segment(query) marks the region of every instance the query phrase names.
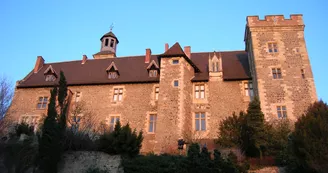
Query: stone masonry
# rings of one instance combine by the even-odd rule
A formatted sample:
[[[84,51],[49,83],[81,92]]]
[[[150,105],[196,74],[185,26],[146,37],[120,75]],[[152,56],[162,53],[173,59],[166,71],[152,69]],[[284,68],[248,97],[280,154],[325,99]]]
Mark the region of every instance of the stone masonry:
[[[261,21],[258,16],[248,16],[245,36],[246,52],[238,51],[238,55],[243,53],[246,57],[246,64],[242,62],[242,57],[237,58],[233,61],[232,53],[218,52],[192,53],[189,45],[183,53],[179,43],[177,47],[181,49],[182,53],[176,54],[166,46],[165,53],[172,51],[172,55],[164,57],[158,56],[158,62],[147,48],[146,56],[134,57],[116,58],[116,47],[119,39],[111,32],[102,37],[116,40],[110,52],[105,47],[103,38],[101,46],[104,50],[94,55],[94,59],[89,61],[85,55],[81,62],[45,63],[43,58],[39,55],[34,69],[21,81],[17,83],[12,104],[8,112],[6,119],[16,122],[22,121],[22,116],[36,116],[41,118],[47,114],[47,108],[41,109],[37,108],[39,97],[50,97],[51,84],[43,83],[48,73],[43,74],[47,67],[53,69],[53,74],[65,68],[72,99],[71,106],[75,104],[77,93],[79,93],[79,100],[85,102],[85,108],[91,112],[98,124],[104,123],[108,127],[110,123],[110,117],[119,117],[122,124],[129,123],[132,128],[138,131],[143,130],[144,140],[142,146],[142,153],[154,152],[158,153],[169,152],[177,153],[177,140],[195,141],[205,144],[211,149],[215,146],[213,141],[218,135],[219,123],[234,112],[237,114],[241,111],[245,111],[252,97],[245,94],[245,85],[252,82],[254,95],[259,97],[267,121],[278,119],[277,112],[277,106],[286,106],[287,118],[295,121],[307,108],[311,103],[317,100],[313,77],[305,42],[302,15],[291,15],[291,19],[286,19],[281,15],[267,16]],[[205,114],[205,129],[196,130],[196,114]],[[156,115],[155,132],[149,132],[150,120],[150,115]],[[282,77],[278,79],[273,79],[272,68],[280,68]],[[196,86],[203,86],[204,98],[196,98]],[[121,89],[122,97],[121,101],[113,101],[115,89]],[[273,52],[268,51],[270,43],[276,44],[277,51]],[[78,74],[72,74],[69,68],[81,69]],[[91,82],[82,84],[73,82],[80,82],[86,78]],[[150,78],[150,73],[156,71],[157,78]],[[110,78],[112,73],[116,73],[119,77],[115,79]],[[108,69],[106,75],[106,69],[110,64],[114,64],[115,68]],[[155,89],[159,87],[159,94],[156,100]],[[80,73],[84,73],[84,78],[76,79]],[[97,69],[101,69],[100,76],[95,76]],[[128,70],[124,72],[124,65],[133,62],[128,65]],[[129,70],[140,70],[130,74]],[[224,66],[230,62],[233,67]],[[218,66],[218,70],[214,70],[214,66]],[[93,71],[88,72],[89,66]],[[175,81],[179,83],[175,87]],[[216,60],[212,62],[214,56]],[[101,81],[104,77],[105,82]]]
[[[265,16],[265,20],[261,20],[256,16],[251,16],[247,17],[247,24],[245,40],[249,55],[249,60],[255,88],[260,99],[262,108],[267,120],[276,119],[276,106],[287,106],[287,117],[295,121],[298,117],[302,115],[307,108],[309,104],[317,100],[316,92],[314,84],[313,76],[306,47],[304,36],[304,25],[302,15],[291,15],[290,19],[286,19],[281,15],[277,15],[273,16]],[[273,79],[271,68],[281,68],[282,79]],[[268,43],[276,43],[278,51],[276,52],[269,52]]]

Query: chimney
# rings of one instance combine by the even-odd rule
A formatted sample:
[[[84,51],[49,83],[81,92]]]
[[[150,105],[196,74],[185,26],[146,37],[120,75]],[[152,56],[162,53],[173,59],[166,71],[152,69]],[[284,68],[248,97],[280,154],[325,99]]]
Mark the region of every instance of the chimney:
[[[165,53],[169,48],[169,46],[167,42],[165,45]]]
[[[42,56],[37,56],[37,58],[34,69],[34,73],[36,73],[42,68],[44,64],[44,60]]]
[[[83,55],[82,62],[81,64],[85,64],[88,58],[86,55]]]
[[[146,49],[145,63],[149,63],[150,62],[151,54],[151,49],[147,48],[149,49]]]
[[[184,52],[188,58],[191,58],[191,47],[189,46],[185,46],[184,48]]]

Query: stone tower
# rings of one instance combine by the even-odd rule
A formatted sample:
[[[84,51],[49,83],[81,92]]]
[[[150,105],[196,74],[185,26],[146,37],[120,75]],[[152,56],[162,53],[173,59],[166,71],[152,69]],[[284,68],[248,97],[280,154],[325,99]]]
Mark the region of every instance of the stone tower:
[[[249,56],[249,61],[255,92],[258,96],[261,102],[261,108],[265,115],[266,120],[270,120],[280,118],[288,118],[295,121],[297,117],[301,116],[310,104],[317,100],[316,90],[315,89],[313,76],[306,47],[304,35],[304,26],[302,15],[291,15],[289,20],[282,15],[272,15],[266,16],[264,20],[260,20],[258,16],[248,16],[245,34],[245,38],[246,50]]]
[[[111,58],[115,58],[116,57],[116,53],[117,45],[119,42],[117,38],[113,32],[112,33],[112,29],[107,33],[100,38],[101,44],[101,48],[100,52],[97,53],[93,55],[95,59]]]
[[[160,73],[161,71],[159,87],[160,89],[158,103],[158,112],[156,132],[158,134],[155,139],[156,143],[154,151],[157,153],[176,151],[177,147],[177,141],[183,138],[186,132],[186,129],[192,129],[189,127],[192,123],[191,106],[190,108],[192,97],[189,92],[192,90],[192,84],[190,79],[192,78],[197,67],[193,67],[193,64],[177,42],[161,56],[160,54]]]

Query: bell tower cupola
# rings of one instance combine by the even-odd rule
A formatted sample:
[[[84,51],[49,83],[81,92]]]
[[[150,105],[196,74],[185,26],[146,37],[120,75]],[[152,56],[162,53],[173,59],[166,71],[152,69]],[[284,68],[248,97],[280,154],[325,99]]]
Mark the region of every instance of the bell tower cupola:
[[[101,43],[101,47],[100,52],[97,53],[93,55],[95,59],[111,58],[115,58],[116,57],[116,53],[117,45],[119,42],[119,41],[115,35],[112,31],[113,27],[113,24],[110,28],[110,32],[107,33],[100,38]]]

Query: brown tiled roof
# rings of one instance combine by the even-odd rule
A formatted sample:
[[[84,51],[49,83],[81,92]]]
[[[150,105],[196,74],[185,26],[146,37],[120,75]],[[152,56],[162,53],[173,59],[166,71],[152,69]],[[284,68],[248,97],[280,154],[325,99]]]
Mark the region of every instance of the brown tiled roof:
[[[179,43],[177,41],[175,44],[164,53],[158,56],[160,57],[164,57],[162,58],[168,57],[181,56],[194,68],[195,72],[200,72],[199,68],[188,58],[182,49]]]
[[[101,41],[103,37],[107,37],[108,36],[112,37],[116,39],[117,43],[119,43],[119,42],[117,38],[113,32],[111,31],[107,33],[100,38]]]
[[[223,52],[220,52],[222,57],[222,63],[223,79],[226,80],[240,80],[251,79],[247,53],[244,51],[227,51]],[[209,77],[208,74],[209,71],[208,66],[208,62],[209,54],[211,58],[212,56],[213,58],[213,52],[203,52],[199,53],[192,53],[191,55],[191,59],[199,68],[202,73],[196,73],[194,79],[193,77],[192,81],[207,81]],[[216,55],[220,54],[217,51]]]
[[[104,84],[127,83],[132,83],[159,82],[159,77],[149,77],[147,69],[149,63],[144,63],[145,55],[141,56],[125,57],[118,58],[98,59],[88,59],[83,65],[81,60],[55,63],[47,63],[36,73],[30,72],[16,87],[42,87],[51,86],[55,83],[45,81],[44,71],[51,65],[56,72],[63,71],[66,77],[68,85],[89,85]],[[243,51],[233,51],[229,52],[222,52],[223,74],[224,80],[240,80],[251,79],[250,75],[248,62],[247,53]],[[204,52],[200,53],[191,53],[191,59],[187,58],[191,62],[200,69],[201,72],[195,73],[195,77],[191,81],[207,81],[209,77],[208,74],[208,57],[213,55],[213,52]],[[108,79],[107,76],[106,70],[113,61],[119,72],[119,77],[116,79]],[[152,55],[150,61],[154,60],[158,64],[161,55]],[[55,81],[57,83],[59,79]]]
[[[164,57],[180,56],[186,56],[179,43],[177,41],[174,45],[161,55],[159,56]]]

